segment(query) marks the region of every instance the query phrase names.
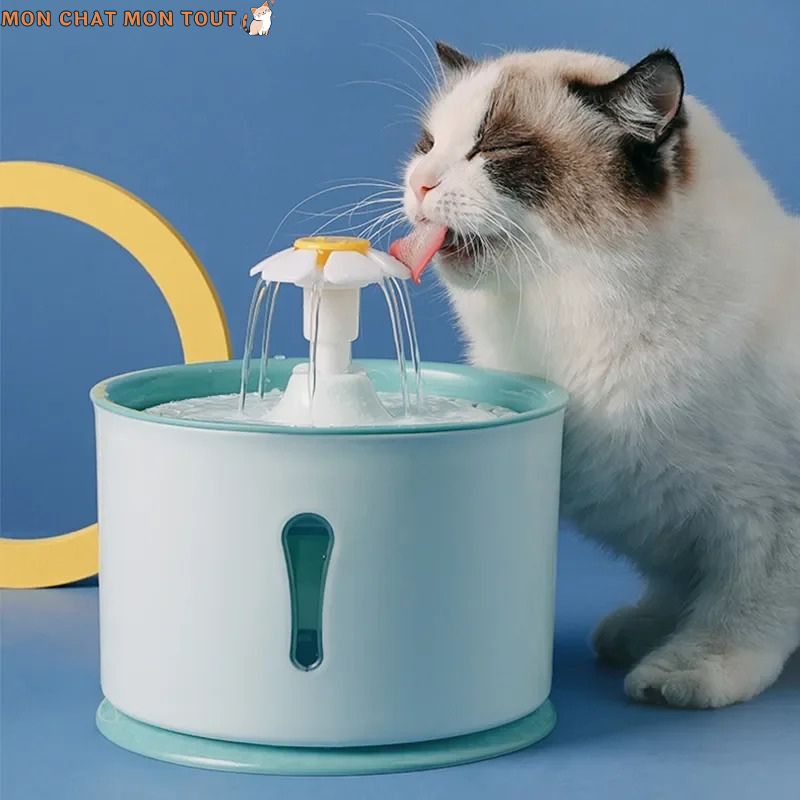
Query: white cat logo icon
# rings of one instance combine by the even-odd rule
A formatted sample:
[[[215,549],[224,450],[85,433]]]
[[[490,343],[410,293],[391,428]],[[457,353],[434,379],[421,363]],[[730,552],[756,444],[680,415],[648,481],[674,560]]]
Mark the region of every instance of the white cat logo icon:
[[[243,29],[252,36],[256,36],[261,35],[266,36],[269,32],[272,20],[272,10],[270,6],[270,0],[266,0],[260,7],[252,7],[251,11],[253,18],[248,27],[248,15],[246,11],[243,17],[242,24]],[[276,0],[271,0],[273,6]]]

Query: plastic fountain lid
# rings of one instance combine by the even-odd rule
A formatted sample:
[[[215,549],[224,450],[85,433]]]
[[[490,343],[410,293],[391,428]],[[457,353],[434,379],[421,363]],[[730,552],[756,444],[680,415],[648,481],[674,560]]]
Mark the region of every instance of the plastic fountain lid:
[[[264,281],[292,283],[303,287],[324,286],[343,288],[357,288],[380,282],[386,278],[409,279],[410,272],[402,263],[386,253],[372,248],[369,240],[355,237],[324,236],[298,238],[292,247],[278,252],[261,261],[251,269],[250,276],[260,275]]]

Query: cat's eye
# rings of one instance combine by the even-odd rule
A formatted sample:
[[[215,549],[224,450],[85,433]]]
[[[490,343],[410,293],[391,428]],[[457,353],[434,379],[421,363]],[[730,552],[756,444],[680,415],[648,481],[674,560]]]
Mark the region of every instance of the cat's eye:
[[[480,152],[494,152],[506,150],[517,150],[530,147],[531,146],[530,142],[524,141],[514,141],[500,144],[489,147],[482,147]]]
[[[423,130],[421,135],[415,146],[416,151],[423,154],[428,153],[432,148],[434,144],[433,136],[427,131]]]
[[[530,141],[522,140],[509,140],[505,141],[491,142],[487,143],[480,141],[476,143],[466,156],[467,160],[471,160],[477,153],[486,154],[499,153],[509,151],[518,151],[524,149],[530,148],[532,145]]]

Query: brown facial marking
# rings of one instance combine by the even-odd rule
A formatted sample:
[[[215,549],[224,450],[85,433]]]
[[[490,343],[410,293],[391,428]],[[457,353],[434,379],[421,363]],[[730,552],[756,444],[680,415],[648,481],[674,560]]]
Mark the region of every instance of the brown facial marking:
[[[479,130],[475,147],[468,157],[481,153],[485,160],[485,170],[498,190],[528,205],[537,205],[545,202],[554,182],[559,176],[559,163],[546,137],[535,129],[524,113],[524,94],[526,87],[526,76],[515,72],[509,72],[503,76],[492,92],[488,110]]]
[[[618,143],[617,174],[620,192],[644,203],[655,200],[663,199],[675,179],[679,185],[685,185],[689,181],[690,161],[687,128],[686,111],[682,107],[663,135],[656,142],[644,141],[628,134],[621,129],[615,133]],[[583,79],[565,79],[568,90],[592,108],[596,107],[594,94],[600,87]]]
[[[434,142],[432,136],[428,131],[423,129],[418,140],[415,145],[415,150],[417,153],[424,154],[428,152],[432,149]]]
[[[629,192],[651,198],[663,198],[675,178],[679,184],[688,180],[687,119],[683,105],[684,77],[679,62],[669,49],[661,49],[653,52],[612,80],[592,80],[590,76],[576,76],[566,82],[568,91],[594,112],[613,122],[621,153],[620,176],[623,188]]]
[[[592,81],[592,75],[555,75],[541,78],[523,66],[516,65],[506,68],[496,86],[473,153],[483,155],[487,174],[499,191],[540,212],[555,230],[571,238],[589,235],[610,239],[624,235],[660,206],[674,177],[680,185],[689,180],[691,159],[683,110],[675,121],[668,141],[664,140],[657,146],[634,141],[615,130],[611,122],[592,111],[568,87],[577,80]],[[598,85],[609,78],[605,77],[594,81]]]
[[[569,98],[560,96],[565,90],[554,80],[541,80],[522,67],[513,67],[505,70],[492,95],[481,137],[480,151],[485,148],[486,170],[498,190],[539,211],[555,229],[570,237],[577,231],[600,231],[619,204],[611,189],[607,166],[610,154],[604,154],[597,148],[603,143],[588,141],[582,133],[578,121],[565,117],[564,102],[569,109]],[[508,147],[518,142],[526,142],[526,147]]]

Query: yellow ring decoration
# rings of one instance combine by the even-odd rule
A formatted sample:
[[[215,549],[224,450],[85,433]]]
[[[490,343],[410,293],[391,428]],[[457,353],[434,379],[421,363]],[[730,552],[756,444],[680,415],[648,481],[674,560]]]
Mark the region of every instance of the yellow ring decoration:
[[[96,175],[62,165],[37,162],[0,162],[0,208],[19,208],[53,212],[84,223],[114,240],[140,262],[161,291],[175,320],[186,362],[226,360],[231,357],[230,338],[223,310],[215,289],[203,266],[189,245],[161,215],[142,200],[119,186]],[[98,528],[96,523],[75,531],[50,537],[30,540],[0,538],[0,588],[34,588],[64,584],[94,575],[98,568]]]

